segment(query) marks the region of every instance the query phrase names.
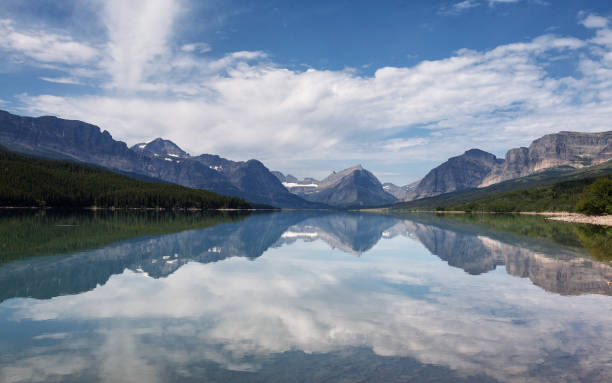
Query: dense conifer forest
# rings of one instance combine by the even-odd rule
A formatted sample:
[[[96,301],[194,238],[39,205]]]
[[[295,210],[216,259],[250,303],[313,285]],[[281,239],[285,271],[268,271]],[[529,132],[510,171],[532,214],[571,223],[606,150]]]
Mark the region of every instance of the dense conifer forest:
[[[42,159],[17,154],[0,147],[0,206],[20,207],[103,208],[148,208],[181,209],[189,208],[202,209],[218,209],[222,208],[239,209],[251,208],[250,204],[238,198],[223,196],[212,192],[159,182],[150,182],[137,180],[105,170],[77,163]]]

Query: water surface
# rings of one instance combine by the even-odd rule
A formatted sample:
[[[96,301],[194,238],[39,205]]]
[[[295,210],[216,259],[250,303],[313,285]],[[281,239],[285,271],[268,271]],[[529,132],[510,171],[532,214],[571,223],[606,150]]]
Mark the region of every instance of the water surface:
[[[258,214],[83,213],[70,215],[47,213],[2,213],[0,226],[0,382],[189,382],[193,381],[392,382],[612,382],[612,274],[610,229],[543,221],[540,217],[500,216],[445,216],[427,215],[393,216],[350,213],[287,212]]]

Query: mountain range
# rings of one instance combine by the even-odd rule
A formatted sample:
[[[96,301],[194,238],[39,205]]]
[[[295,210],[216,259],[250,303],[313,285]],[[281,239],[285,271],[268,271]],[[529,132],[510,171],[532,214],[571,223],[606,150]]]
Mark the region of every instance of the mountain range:
[[[354,208],[387,205],[397,201],[396,197],[386,191],[378,179],[370,172],[360,165],[356,165],[338,172],[334,172],[321,181],[311,178],[306,178],[300,181],[295,177],[290,175],[286,176],[277,171],[273,173],[289,191],[309,201],[344,208]]]
[[[505,159],[499,159],[494,155],[478,149],[472,149],[459,156],[453,157],[430,171],[404,200],[409,201],[467,189],[487,187],[498,183],[531,175],[549,169],[564,167],[569,171],[579,168],[588,167],[603,163],[612,159],[612,131],[599,133],[563,132],[546,135],[532,142],[531,146],[511,149],[506,154]]]
[[[307,208],[317,208],[323,205],[307,201],[288,191],[281,183],[261,162],[254,160],[235,162],[215,155],[205,154],[198,156],[191,156],[170,141],[158,139],[129,148],[124,142],[114,140],[108,131],[101,131],[99,127],[80,121],[67,120],[48,116],[35,118],[17,116],[0,110],[0,144],[11,150],[27,154],[48,158],[76,161],[94,165],[129,175],[143,176],[194,188],[204,189],[228,196],[238,197],[256,203],[267,204],[278,207]]]
[[[101,131],[99,127],[81,121],[67,120],[49,116],[39,117],[22,117],[0,110],[0,145],[17,152],[34,156],[80,162],[100,167],[135,178],[161,181],[215,192],[224,195],[238,197],[253,203],[285,208],[315,209],[324,208],[359,208],[385,206],[404,201],[418,200],[460,191],[482,188],[535,174],[550,169],[570,170],[597,165],[612,159],[612,132],[594,133],[564,132],[546,135],[536,140],[529,146],[509,150],[504,159],[479,149],[470,149],[463,154],[450,159],[430,171],[423,179],[404,186],[397,186],[391,183],[382,184],[371,172],[358,165],[331,174],[323,180],[312,178],[302,179],[276,171],[271,171],[258,160],[234,161],[211,154],[191,155],[169,140],[159,138],[129,147],[123,142],[114,140],[108,131]]]

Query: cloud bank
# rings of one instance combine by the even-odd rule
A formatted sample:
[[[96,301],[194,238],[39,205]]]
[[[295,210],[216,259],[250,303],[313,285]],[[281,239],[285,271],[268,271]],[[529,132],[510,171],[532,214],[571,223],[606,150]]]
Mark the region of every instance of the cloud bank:
[[[329,165],[359,162],[386,172],[409,162],[417,164],[443,161],[472,147],[478,147],[500,154],[512,146],[525,145],[541,135],[562,130],[587,131],[609,131],[612,117],[612,31],[607,18],[595,14],[579,15],[576,22],[591,30],[591,36],[583,39],[570,36],[544,35],[525,41],[503,45],[484,51],[462,50],[445,59],[425,61],[411,67],[382,67],[367,77],[350,68],[338,71],[312,69],[296,70],[277,65],[269,53],[262,51],[235,52],[220,56],[211,55],[215,48],[204,42],[181,42],[174,37],[177,25],[184,17],[185,1],[156,0],[147,2],[106,1],[102,3],[98,15],[107,32],[105,44],[94,44],[40,30],[22,30],[9,20],[0,22],[0,49],[33,65],[52,65],[58,76],[45,76],[45,81],[94,85],[97,90],[76,96],[61,94],[23,94],[19,96],[21,111],[33,114],[51,114],[95,123],[130,144],[161,136],[172,140],[192,153],[215,153],[234,159],[259,158],[270,168],[306,175],[322,176],[330,171]],[[429,166],[397,177],[397,182],[409,181],[429,170]],[[560,63],[570,70],[560,73],[550,68]],[[476,5],[469,0],[454,5],[465,8]]]

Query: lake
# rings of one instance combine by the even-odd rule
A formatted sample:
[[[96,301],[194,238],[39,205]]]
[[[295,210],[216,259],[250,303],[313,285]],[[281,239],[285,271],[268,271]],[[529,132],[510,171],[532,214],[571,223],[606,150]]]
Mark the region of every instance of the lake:
[[[218,213],[90,212],[71,213],[17,211],[0,213],[0,382],[528,382],[612,382],[612,229],[547,221],[540,217],[509,215],[386,215],[334,212]]]

